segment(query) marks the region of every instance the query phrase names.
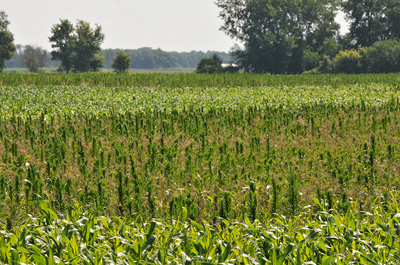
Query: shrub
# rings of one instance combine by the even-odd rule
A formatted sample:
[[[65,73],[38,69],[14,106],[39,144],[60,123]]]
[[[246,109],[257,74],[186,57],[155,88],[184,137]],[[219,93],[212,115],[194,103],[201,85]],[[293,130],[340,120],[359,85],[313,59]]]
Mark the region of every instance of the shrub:
[[[333,60],[333,72],[338,73],[344,73],[348,74],[361,73],[362,71],[362,57],[358,51],[353,49],[349,50],[341,51],[337,54]]]
[[[200,73],[198,74],[205,73],[211,74],[214,73],[221,73],[223,72],[222,61],[217,54],[215,54],[210,58],[202,58],[198,64],[196,69],[196,73]]]
[[[385,41],[380,41],[376,42],[370,47],[366,49],[366,64],[367,62],[369,72],[374,73],[381,73],[400,72],[400,42],[397,40],[387,40]]]
[[[112,62],[111,66],[114,70],[114,72],[119,73],[123,73],[127,71],[129,69],[131,60],[128,55],[124,52],[123,51],[119,51],[115,57],[113,62]]]

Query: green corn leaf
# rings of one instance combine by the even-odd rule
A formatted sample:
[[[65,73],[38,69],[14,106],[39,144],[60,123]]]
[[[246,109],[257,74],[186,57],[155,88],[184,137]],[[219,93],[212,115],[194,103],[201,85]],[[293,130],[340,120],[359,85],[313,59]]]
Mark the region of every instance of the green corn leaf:
[[[146,240],[150,240],[148,239],[152,236],[156,226],[156,222],[152,221],[154,222],[151,222],[151,223],[146,236]]]
[[[323,258],[322,259],[322,265],[331,265],[331,260],[332,262],[333,257],[325,257]]]
[[[142,252],[143,251],[146,250],[152,246],[155,241],[156,237],[155,236],[151,236],[141,247]]]
[[[182,209],[181,218],[181,222],[185,222],[187,218],[187,210],[184,206]]]
[[[220,257],[219,255],[219,262],[225,262],[231,250],[231,244],[229,243],[228,242],[227,246],[226,246],[224,251],[221,255]]]
[[[56,264],[54,258],[53,254],[51,250],[52,249],[49,249],[49,253],[47,258],[46,261],[46,265],[54,265]]]
[[[46,258],[43,256],[39,254],[33,254],[32,256],[36,264],[41,265],[47,265]]]
[[[303,240],[301,241],[303,242],[311,240],[317,236],[321,231],[322,233],[322,230],[317,228],[316,228],[312,230],[307,237],[308,238],[306,238]]]
[[[19,256],[18,251],[14,250],[11,253],[11,264],[14,265],[18,265],[19,261]]]
[[[302,245],[301,243],[299,247],[298,245],[297,251],[297,255],[296,260],[297,265],[301,265],[302,264],[302,260],[300,251],[302,246]]]
[[[379,263],[371,259],[364,254],[361,253],[361,256],[366,259],[369,263],[376,265],[380,264]]]
[[[286,258],[291,252],[293,249],[295,245],[293,244],[289,244],[285,249],[283,253],[279,258],[278,262],[277,263],[278,265],[282,265]]]

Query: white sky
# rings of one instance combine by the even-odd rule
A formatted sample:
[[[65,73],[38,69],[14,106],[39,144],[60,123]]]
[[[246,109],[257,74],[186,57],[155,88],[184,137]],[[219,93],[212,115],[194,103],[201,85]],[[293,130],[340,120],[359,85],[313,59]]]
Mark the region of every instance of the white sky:
[[[160,48],[167,51],[177,51],[208,50],[228,52],[235,42],[218,29],[223,22],[218,18],[219,8],[214,4],[214,0],[0,0],[0,9],[6,12],[11,23],[10,30],[14,35],[16,44],[28,44],[40,46],[51,51],[51,45],[48,41],[52,25],[59,23],[60,18],[67,19],[74,23],[79,19],[90,22],[92,26],[96,23],[102,26],[106,38],[101,48],[111,48],[134,49],[144,47]],[[342,25],[346,25],[343,18],[338,18]]]

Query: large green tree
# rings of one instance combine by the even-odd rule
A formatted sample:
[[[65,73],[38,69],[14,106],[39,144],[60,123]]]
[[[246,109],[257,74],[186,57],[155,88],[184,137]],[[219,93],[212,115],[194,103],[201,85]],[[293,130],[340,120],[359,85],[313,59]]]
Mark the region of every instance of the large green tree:
[[[339,29],[339,25],[334,20],[336,13],[336,0],[254,0],[217,0],[216,5],[221,8],[220,16],[224,22],[221,29],[230,37],[243,43],[244,48],[235,47],[232,51],[233,55],[244,70],[260,73],[266,72],[275,73],[298,73],[304,70],[303,60],[304,52],[307,47],[312,51],[316,52],[326,39],[334,37]]]
[[[57,50],[52,51],[52,59],[60,61],[60,70],[68,72],[72,71],[75,72],[98,71],[104,64],[104,57],[100,55],[101,49],[100,47],[103,42],[105,37],[100,26],[96,24],[95,28],[91,28],[89,23],[81,20],[78,20],[75,26],[67,20],[60,20],[60,24],[54,25],[51,31],[53,35],[48,39],[55,44],[51,46]]]
[[[14,43],[13,45],[14,38],[12,33],[8,30],[8,26],[10,23],[6,14],[4,11],[0,11],[0,73],[6,66],[5,61],[11,59],[16,49]]]
[[[75,29],[76,33],[75,38],[74,53],[73,60],[74,70],[77,72],[98,71],[104,64],[104,57],[98,54],[102,51],[101,50],[100,45],[104,42],[105,36],[102,32],[102,27],[96,24],[95,28],[91,28],[89,23],[78,19]]]
[[[368,47],[377,41],[400,38],[400,0],[344,0],[342,3],[342,8],[346,15],[347,20],[350,22],[350,35],[353,41],[354,47],[360,46]]]
[[[52,35],[48,40],[53,43],[51,47],[57,49],[51,52],[52,60],[60,61],[59,70],[69,72],[73,69],[73,60],[72,56],[74,51],[75,40],[74,31],[74,27],[72,23],[65,19],[65,20],[61,19],[59,24],[53,25],[51,31]]]

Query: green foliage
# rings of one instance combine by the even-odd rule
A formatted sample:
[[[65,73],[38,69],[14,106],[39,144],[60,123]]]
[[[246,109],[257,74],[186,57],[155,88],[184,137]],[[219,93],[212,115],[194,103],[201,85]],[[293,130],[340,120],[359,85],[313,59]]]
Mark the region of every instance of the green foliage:
[[[125,52],[131,59],[131,63],[130,68],[137,69],[153,69],[176,68],[195,68],[200,60],[203,58],[213,57],[211,56],[216,53],[220,57],[224,63],[228,63],[231,59],[228,53],[222,52],[210,51],[204,52],[200,51],[182,52],[167,52],[160,49],[154,49],[147,47],[132,50],[130,49],[125,49],[121,51]],[[105,49],[103,52],[105,59],[105,68],[111,68],[111,64],[114,58],[120,50],[118,49]]]
[[[289,219],[279,215],[272,220],[250,222],[247,217],[239,221],[224,220],[222,224],[214,225],[205,220],[199,223],[182,218],[171,223],[156,219],[148,223],[139,218],[124,218],[96,216],[77,203],[65,218],[61,218],[41,199],[39,218],[28,217],[24,224],[16,225],[9,229],[5,223],[0,223],[0,262],[7,264],[56,264],[56,262],[64,264],[137,264],[221,264],[228,261],[232,264],[331,264],[335,257],[340,257],[334,264],[350,264],[354,262],[361,264],[397,264],[399,255],[398,225],[399,221],[397,197],[388,197],[388,201],[376,202],[373,212],[359,211],[355,205],[350,205],[346,214],[321,212],[311,216],[309,210],[302,211],[294,218]]]
[[[400,37],[399,22],[399,0],[368,0],[352,1],[346,0],[341,3],[341,7],[350,23],[350,36],[354,43],[354,47],[362,46],[367,47],[378,41],[398,38]]]
[[[365,84],[349,85],[341,84],[330,86],[323,82],[322,88],[315,86],[305,86],[302,82],[311,83],[315,76],[299,76],[302,86],[250,87],[222,87],[215,89],[200,87],[188,87],[184,89],[180,87],[105,87],[68,86],[37,87],[33,96],[31,86],[4,87],[0,89],[0,100],[7,106],[13,106],[13,108],[4,108],[1,112],[2,117],[9,120],[12,116],[27,119],[30,115],[37,119],[44,115],[49,119],[61,115],[74,115],[78,113],[85,113],[98,116],[107,115],[113,110],[117,109],[122,112],[130,112],[135,113],[141,110],[165,110],[168,114],[175,110],[180,111],[190,107],[210,111],[217,108],[232,106],[236,108],[247,106],[248,102],[252,102],[252,106],[262,108],[268,106],[276,108],[298,108],[305,104],[334,104],[340,98],[339,103],[343,105],[360,104],[364,101],[371,105],[380,105],[382,101],[389,101],[392,97],[396,98],[399,94],[396,89],[398,84],[398,75],[382,75],[382,83],[378,83],[374,88],[369,88],[371,82],[366,79]],[[392,76],[392,84],[384,85],[383,80],[389,81]],[[343,76],[343,78],[352,78],[356,81],[358,76]],[[236,78],[236,75],[220,75],[222,76]],[[381,93],[380,89],[387,89],[386,93]],[[282,78],[275,81],[281,84]],[[340,79],[340,75],[331,77]],[[357,97],[361,93],[365,98]],[[326,78],[331,81],[327,76],[319,76]],[[77,92],[80,96],[76,97]],[[112,76],[118,75],[108,74]]]
[[[385,41],[375,42],[372,46],[366,49],[365,59],[369,69],[369,72],[379,73],[383,73],[400,72],[400,42],[397,40],[389,40]]]
[[[47,63],[49,60],[48,56],[47,51],[39,47],[27,46],[26,45],[22,56],[22,62],[24,66],[28,68],[30,72],[37,73],[39,72],[39,68],[41,68],[47,66]]]
[[[232,75],[135,75],[141,86],[87,86],[97,78],[103,82],[122,81],[130,75],[75,74],[72,80],[69,75],[43,76],[54,82],[84,82],[83,86],[38,86],[0,86],[0,100],[6,107],[0,113],[0,263],[11,264],[246,264],[396,264],[400,255],[398,191],[400,187],[398,166],[400,141],[397,118],[400,114],[399,75],[352,75],[288,76]],[[34,80],[44,82],[39,75],[12,75],[14,82]],[[153,80],[168,82],[174,86],[144,86]],[[199,82],[201,86],[185,86],[186,82]],[[254,86],[268,81],[269,86]],[[11,75],[1,74],[3,81]],[[253,86],[242,86],[246,81]]]
[[[80,20],[78,20],[75,27],[67,20],[60,20],[60,24],[57,24],[52,27],[52,36],[48,38],[50,42],[53,42],[52,47],[58,49],[52,52],[52,59],[55,60],[61,61],[59,70],[68,72],[72,71],[77,72],[98,71],[104,64],[104,57],[98,54],[101,52],[100,46],[103,42],[105,37],[102,31],[101,26],[97,25],[94,29],[90,27],[90,23]]]
[[[306,49],[304,53],[303,62],[305,71],[309,71],[318,67],[320,59],[320,57],[318,53],[317,52],[313,52],[309,49]]]
[[[353,49],[352,50],[340,51],[338,55],[334,58],[332,63],[333,65],[332,70],[336,73],[357,74],[361,72],[362,70],[362,57],[358,51]]]
[[[6,66],[5,61],[11,59],[16,49],[14,43],[13,45],[14,38],[13,34],[8,30],[8,26],[10,23],[7,18],[7,16],[5,12],[4,11],[0,11],[0,71],[1,73],[5,67],[6,69]]]
[[[321,55],[326,56],[331,60],[337,55],[339,48],[335,39],[331,38],[328,38],[324,40],[323,44],[319,48],[319,52]]]
[[[210,58],[205,58],[201,59],[197,66],[196,71],[196,73],[201,74],[206,74],[221,73],[223,72],[222,61],[217,54],[215,54]]]
[[[400,43],[396,40],[389,40],[385,41],[379,41],[375,43],[370,47],[366,48],[360,47],[356,50],[352,49],[350,50],[340,51],[338,55],[333,60],[331,64],[332,69],[330,70],[329,63],[325,64],[329,67],[324,67],[324,70],[320,69],[320,72],[326,73],[330,71],[335,73],[385,73],[400,72],[400,67],[399,63],[400,57]]]
[[[16,44],[16,50],[13,56],[10,60],[6,61],[6,64],[8,68],[22,68],[26,67],[23,64],[22,57],[23,59],[24,51],[31,45],[25,45]],[[46,50],[43,50],[46,52],[46,56],[47,66],[53,68],[59,67],[58,63],[60,62],[51,60],[51,53]]]
[[[234,47],[231,54],[246,72],[284,74],[282,73],[299,73],[303,72],[304,51],[308,46],[312,52],[317,52],[325,39],[334,37],[339,29],[339,25],[335,21],[336,2],[328,0],[324,1],[300,1],[296,0],[284,1],[267,0],[247,1],[220,0],[215,3],[221,9],[220,17],[224,21],[221,30],[231,37],[238,40],[244,44],[244,48]]]
[[[89,23],[78,19],[75,29],[75,37],[73,43],[73,68],[75,72],[98,71],[104,64],[104,60],[103,56],[96,55],[101,52],[100,45],[103,43],[105,36],[102,32],[102,27],[96,24],[96,28],[92,29]]]
[[[74,28],[73,24],[66,19],[64,20],[60,19],[60,24],[54,24],[51,30],[52,35],[48,40],[53,43],[51,48],[57,48],[51,52],[52,60],[60,61],[59,71],[65,71],[68,73],[73,70],[74,35]]]
[[[116,55],[112,64],[111,65],[111,66],[114,70],[114,72],[119,73],[123,73],[127,71],[129,69],[131,61],[127,54],[122,51],[119,51],[117,55]]]
[[[329,73],[333,72],[332,70],[332,66],[333,66],[331,61],[328,56],[323,56],[322,61],[320,61],[320,66],[319,64],[318,71],[321,73]]]

